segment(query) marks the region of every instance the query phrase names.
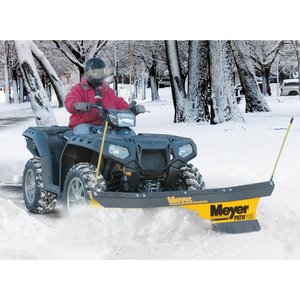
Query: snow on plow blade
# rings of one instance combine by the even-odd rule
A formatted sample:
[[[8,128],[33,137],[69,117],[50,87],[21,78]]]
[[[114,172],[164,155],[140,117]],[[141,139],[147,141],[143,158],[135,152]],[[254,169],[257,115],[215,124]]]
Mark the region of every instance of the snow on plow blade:
[[[257,183],[224,188],[219,188],[191,191],[175,191],[144,193],[128,193],[104,192],[89,194],[92,205],[100,205],[109,208],[141,208],[168,207],[179,206],[193,211],[197,211],[198,216],[206,220],[210,220],[213,224],[213,229],[219,232],[234,233],[238,233],[256,231],[260,231],[260,226],[256,218],[256,207],[261,197],[271,196],[275,186],[273,180],[270,181]]]

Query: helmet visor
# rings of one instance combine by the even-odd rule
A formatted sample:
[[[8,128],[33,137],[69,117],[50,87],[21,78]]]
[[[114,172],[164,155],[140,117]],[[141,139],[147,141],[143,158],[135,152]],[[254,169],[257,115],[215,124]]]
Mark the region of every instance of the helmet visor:
[[[105,75],[105,69],[103,68],[98,68],[96,69],[89,69],[89,76],[94,79],[100,79],[104,77]]]

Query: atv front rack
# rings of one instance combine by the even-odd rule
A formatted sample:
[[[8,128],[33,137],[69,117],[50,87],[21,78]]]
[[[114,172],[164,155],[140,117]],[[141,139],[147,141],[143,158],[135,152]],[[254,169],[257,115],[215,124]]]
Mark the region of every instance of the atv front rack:
[[[275,186],[271,179],[270,181],[238,186],[223,188],[216,188],[203,190],[171,191],[164,192],[142,193],[103,192],[89,192],[90,205],[96,205],[108,208],[141,208],[170,207],[177,206],[197,212],[199,217],[212,222],[214,230],[219,232],[234,233],[238,233],[256,231],[260,231],[260,226],[256,218],[256,207],[261,197],[271,196]]]

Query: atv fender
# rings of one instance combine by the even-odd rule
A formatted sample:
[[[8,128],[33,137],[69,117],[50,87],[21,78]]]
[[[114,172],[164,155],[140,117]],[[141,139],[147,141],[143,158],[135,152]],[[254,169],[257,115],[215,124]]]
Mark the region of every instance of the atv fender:
[[[71,128],[63,126],[51,126],[49,127],[30,127],[23,132],[23,136],[26,138],[27,148],[33,155],[41,158],[42,171],[43,181],[43,185],[44,189],[52,193],[59,194],[59,163],[61,154],[65,145],[65,141],[63,139],[63,134]]]

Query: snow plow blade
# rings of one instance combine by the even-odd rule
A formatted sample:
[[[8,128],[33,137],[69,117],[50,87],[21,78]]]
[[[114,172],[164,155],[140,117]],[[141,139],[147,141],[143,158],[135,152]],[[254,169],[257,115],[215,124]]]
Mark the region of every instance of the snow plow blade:
[[[91,206],[100,206],[108,208],[143,208],[166,207],[172,207],[177,206],[197,212],[199,217],[212,222],[213,226],[213,230],[220,232],[231,233],[237,233],[259,231],[260,226],[256,218],[256,207],[261,197],[271,196],[275,186],[273,180],[270,181],[257,183],[224,188],[216,188],[203,190],[171,191],[164,192],[142,193],[102,192],[89,194]]]

